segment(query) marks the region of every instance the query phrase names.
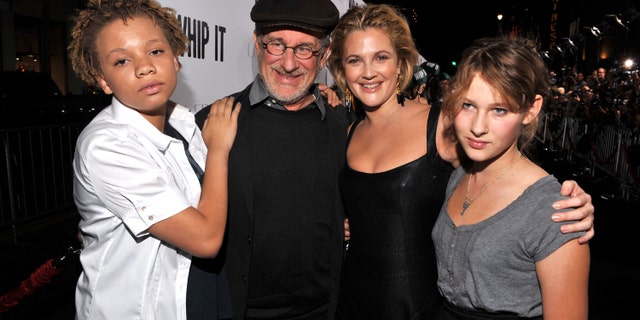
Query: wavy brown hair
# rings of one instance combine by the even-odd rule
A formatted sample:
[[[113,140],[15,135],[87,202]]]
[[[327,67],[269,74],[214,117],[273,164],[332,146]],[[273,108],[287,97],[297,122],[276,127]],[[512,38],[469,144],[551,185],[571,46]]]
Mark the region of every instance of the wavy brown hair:
[[[178,20],[174,9],[161,6],[156,0],[89,0],[85,8],[78,10],[74,18],[74,25],[71,31],[71,41],[68,47],[69,57],[74,71],[86,84],[95,84],[97,75],[101,74],[96,45],[97,36],[104,27],[115,20],[120,19],[125,22],[135,17],[148,17],[163,30],[175,56],[181,55],[188,50],[188,39],[184,33]]]
[[[480,38],[464,51],[456,73],[450,80],[449,91],[445,93],[442,110],[452,120],[461,109],[472,81],[476,75],[492,86],[503,101],[506,107],[514,112],[524,113],[532,106],[538,93],[543,99],[543,105],[549,102],[551,95],[550,84],[551,86],[550,72],[537,50],[534,42],[525,38],[496,37],[498,38]],[[539,120],[539,116],[522,128],[517,147],[524,149],[532,140],[537,129]],[[450,137],[454,137],[453,129],[449,128],[448,133]]]

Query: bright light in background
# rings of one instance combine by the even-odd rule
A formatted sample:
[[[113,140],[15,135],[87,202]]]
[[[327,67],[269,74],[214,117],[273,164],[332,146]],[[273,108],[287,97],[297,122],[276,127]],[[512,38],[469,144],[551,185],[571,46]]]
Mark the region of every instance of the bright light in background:
[[[635,62],[631,59],[626,59],[624,62],[624,68],[629,69],[631,69],[635,64]]]

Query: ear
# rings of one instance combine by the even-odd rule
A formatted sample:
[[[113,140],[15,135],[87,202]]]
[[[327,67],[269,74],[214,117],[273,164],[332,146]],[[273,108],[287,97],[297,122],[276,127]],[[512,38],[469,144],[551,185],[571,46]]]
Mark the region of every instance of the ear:
[[[174,67],[176,72],[178,72],[181,68],[181,63],[179,61],[177,56],[174,56]]]
[[[108,83],[105,78],[101,75],[97,75],[96,78],[96,80],[98,84],[101,88],[105,94],[112,94],[113,92],[110,87]]]
[[[537,94],[534,101],[532,105],[525,113],[525,115],[522,121],[522,125],[527,125],[533,121],[538,115],[541,110],[543,102],[543,98],[541,95]]]
[[[328,58],[331,52],[331,51],[328,46],[323,55],[319,61],[319,69],[320,69],[324,68]]]
[[[259,41],[257,34],[254,32],[253,34],[254,48],[256,56],[258,56],[260,55],[260,51],[262,47],[262,45]]]

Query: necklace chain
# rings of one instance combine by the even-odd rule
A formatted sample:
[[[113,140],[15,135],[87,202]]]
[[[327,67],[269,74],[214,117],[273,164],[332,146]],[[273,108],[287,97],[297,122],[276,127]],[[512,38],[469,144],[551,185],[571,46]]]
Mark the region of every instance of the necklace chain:
[[[490,182],[483,187],[476,195],[469,199],[469,194],[472,174],[470,172],[468,179],[466,192],[465,196],[465,200],[462,206],[462,210],[460,214],[462,217],[465,212],[476,199],[489,187],[501,178],[512,169],[521,157],[522,153],[520,151],[518,156],[511,165],[497,176]]]

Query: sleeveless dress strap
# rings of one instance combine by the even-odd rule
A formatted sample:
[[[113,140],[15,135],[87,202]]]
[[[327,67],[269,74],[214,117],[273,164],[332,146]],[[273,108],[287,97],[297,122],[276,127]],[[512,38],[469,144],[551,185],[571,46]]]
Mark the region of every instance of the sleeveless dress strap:
[[[427,154],[432,154],[437,153],[436,142],[436,136],[438,120],[440,112],[440,107],[436,106],[432,106],[429,112],[428,118],[427,129]]]
[[[362,119],[358,119],[354,121],[349,129],[347,141],[347,145],[349,144],[353,134],[355,130],[355,129],[361,120]]]

